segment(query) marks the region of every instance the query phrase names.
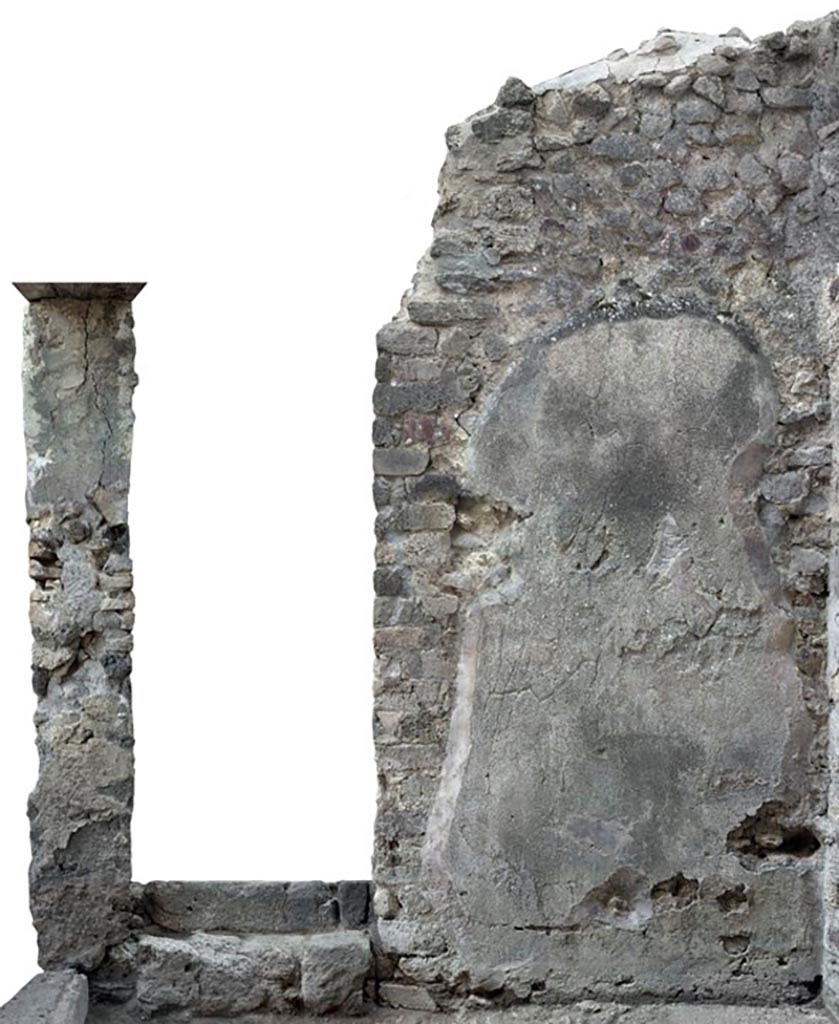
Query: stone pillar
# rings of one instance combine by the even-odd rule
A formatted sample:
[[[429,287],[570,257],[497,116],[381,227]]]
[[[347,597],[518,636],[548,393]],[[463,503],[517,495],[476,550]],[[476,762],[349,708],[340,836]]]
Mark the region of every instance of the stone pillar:
[[[133,604],[127,509],[133,417],[131,402],[136,383],[131,302],[143,284],[16,284],[29,303],[24,325],[24,407],[28,467],[27,514],[31,529],[30,572],[32,577],[33,685],[39,701],[36,716],[39,776],[29,807],[33,856],[30,871],[30,898],[42,967],[94,969],[130,927],[130,825],[133,795],[133,742],[130,686]]]

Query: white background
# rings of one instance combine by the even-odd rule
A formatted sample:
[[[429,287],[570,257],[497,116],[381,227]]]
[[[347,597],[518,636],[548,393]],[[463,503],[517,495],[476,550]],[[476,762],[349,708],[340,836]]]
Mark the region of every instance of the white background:
[[[753,36],[826,13],[828,6],[811,2],[595,3],[430,0],[342,3],[81,3],[5,4],[0,27],[0,100],[6,144],[0,168],[0,280],[148,280],[135,305],[139,375],[131,515],[137,601],[134,685],[138,772],[134,836],[135,878],[368,878],[375,793],[371,721],[372,504],[369,436],[376,329],[393,315],[428,242],[445,128],[490,103],[508,74],[534,84],[621,47],[631,49],[662,26],[721,33],[736,23]],[[27,900],[28,826],[24,808],[36,774],[29,666],[28,593],[20,382],[22,297],[7,284],[0,287],[0,723],[0,1004],[37,971]]]

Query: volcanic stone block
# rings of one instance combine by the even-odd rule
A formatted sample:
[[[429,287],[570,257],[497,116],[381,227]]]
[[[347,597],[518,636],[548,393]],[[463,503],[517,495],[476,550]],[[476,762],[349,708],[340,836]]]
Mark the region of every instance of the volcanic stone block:
[[[84,976],[73,971],[47,972],[35,977],[9,1002],[0,1008],[0,1024],[85,1024],[88,1012],[88,985]]]
[[[425,1011],[433,1011],[437,1009],[436,1003],[427,990],[421,987],[398,984],[390,982],[379,985],[379,998],[385,1006]]]
[[[378,475],[393,476],[408,476],[420,474],[427,466],[429,460],[427,450],[420,448],[382,448],[374,450],[374,470]]]
[[[260,1009],[288,1013],[302,1005],[305,1010],[319,1015],[333,1011],[354,1014],[363,1009],[364,985],[371,963],[369,939],[360,932],[341,932],[312,935],[234,935],[197,932],[183,937],[144,935],[140,940],[137,992],[138,1005],[145,1014],[186,1009],[195,1014],[231,1016]]]
[[[300,938],[287,936],[255,936],[211,935],[199,933],[186,937],[145,936],[141,938],[137,987],[138,1005],[145,1014],[165,1010],[187,1009],[197,1014],[230,1016],[265,1007],[278,1012],[287,1011],[299,994]]]
[[[173,932],[216,931],[305,934],[338,928],[361,928],[367,921],[368,882],[325,883],[318,881],[296,882],[223,882],[156,881],[144,886],[144,907],[152,922]]]
[[[369,941],[365,934],[353,932],[314,935],[306,939],[302,956],[302,980],[301,987],[304,1008],[314,1013],[323,1014],[335,1012],[353,1014],[363,1012],[364,984],[371,967],[371,955]]]
[[[370,898],[370,885],[369,881],[353,880],[348,880],[337,883],[337,895],[341,925],[348,929],[363,928],[368,921]]]

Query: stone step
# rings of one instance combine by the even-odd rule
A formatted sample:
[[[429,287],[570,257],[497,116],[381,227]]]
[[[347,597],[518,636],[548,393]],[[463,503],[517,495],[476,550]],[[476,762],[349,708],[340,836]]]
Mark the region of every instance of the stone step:
[[[312,933],[335,929],[356,929],[364,927],[368,918],[370,883],[366,881],[341,881],[333,883],[318,881],[279,882],[257,881],[153,881],[142,887],[146,913],[155,924],[170,931],[188,933],[195,931],[249,933]]]
[[[305,1011],[315,1014],[338,1013],[358,1014],[363,1009],[365,983],[373,965],[368,937],[361,931],[333,931],[316,934],[230,934],[197,932],[186,936],[146,935],[139,939],[137,982],[137,1004],[143,1016],[168,1011],[187,1011],[193,1016],[236,1016],[258,1010],[280,1014]]]

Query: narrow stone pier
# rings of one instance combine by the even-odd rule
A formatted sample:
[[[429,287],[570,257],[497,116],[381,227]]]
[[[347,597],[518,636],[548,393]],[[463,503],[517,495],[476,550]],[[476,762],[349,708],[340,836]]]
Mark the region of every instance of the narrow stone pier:
[[[133,606],[127,511],[133,416],[131,395],[136,384],[131,303],[143,284],[16,284],[29,303],[24,326],[24,408],[28,467],[27,514],[31,530],[30,573],[34,581],[31,602],[33,685],[39,701],[35,718],[40,765],[38,782],[30,800],[32,859],[30,874],[31,909],[38,934],[40,963],[45,969],[71,967],[93,970],[130,928],[130,827],[133,793],[133,740],[130,688]]]

